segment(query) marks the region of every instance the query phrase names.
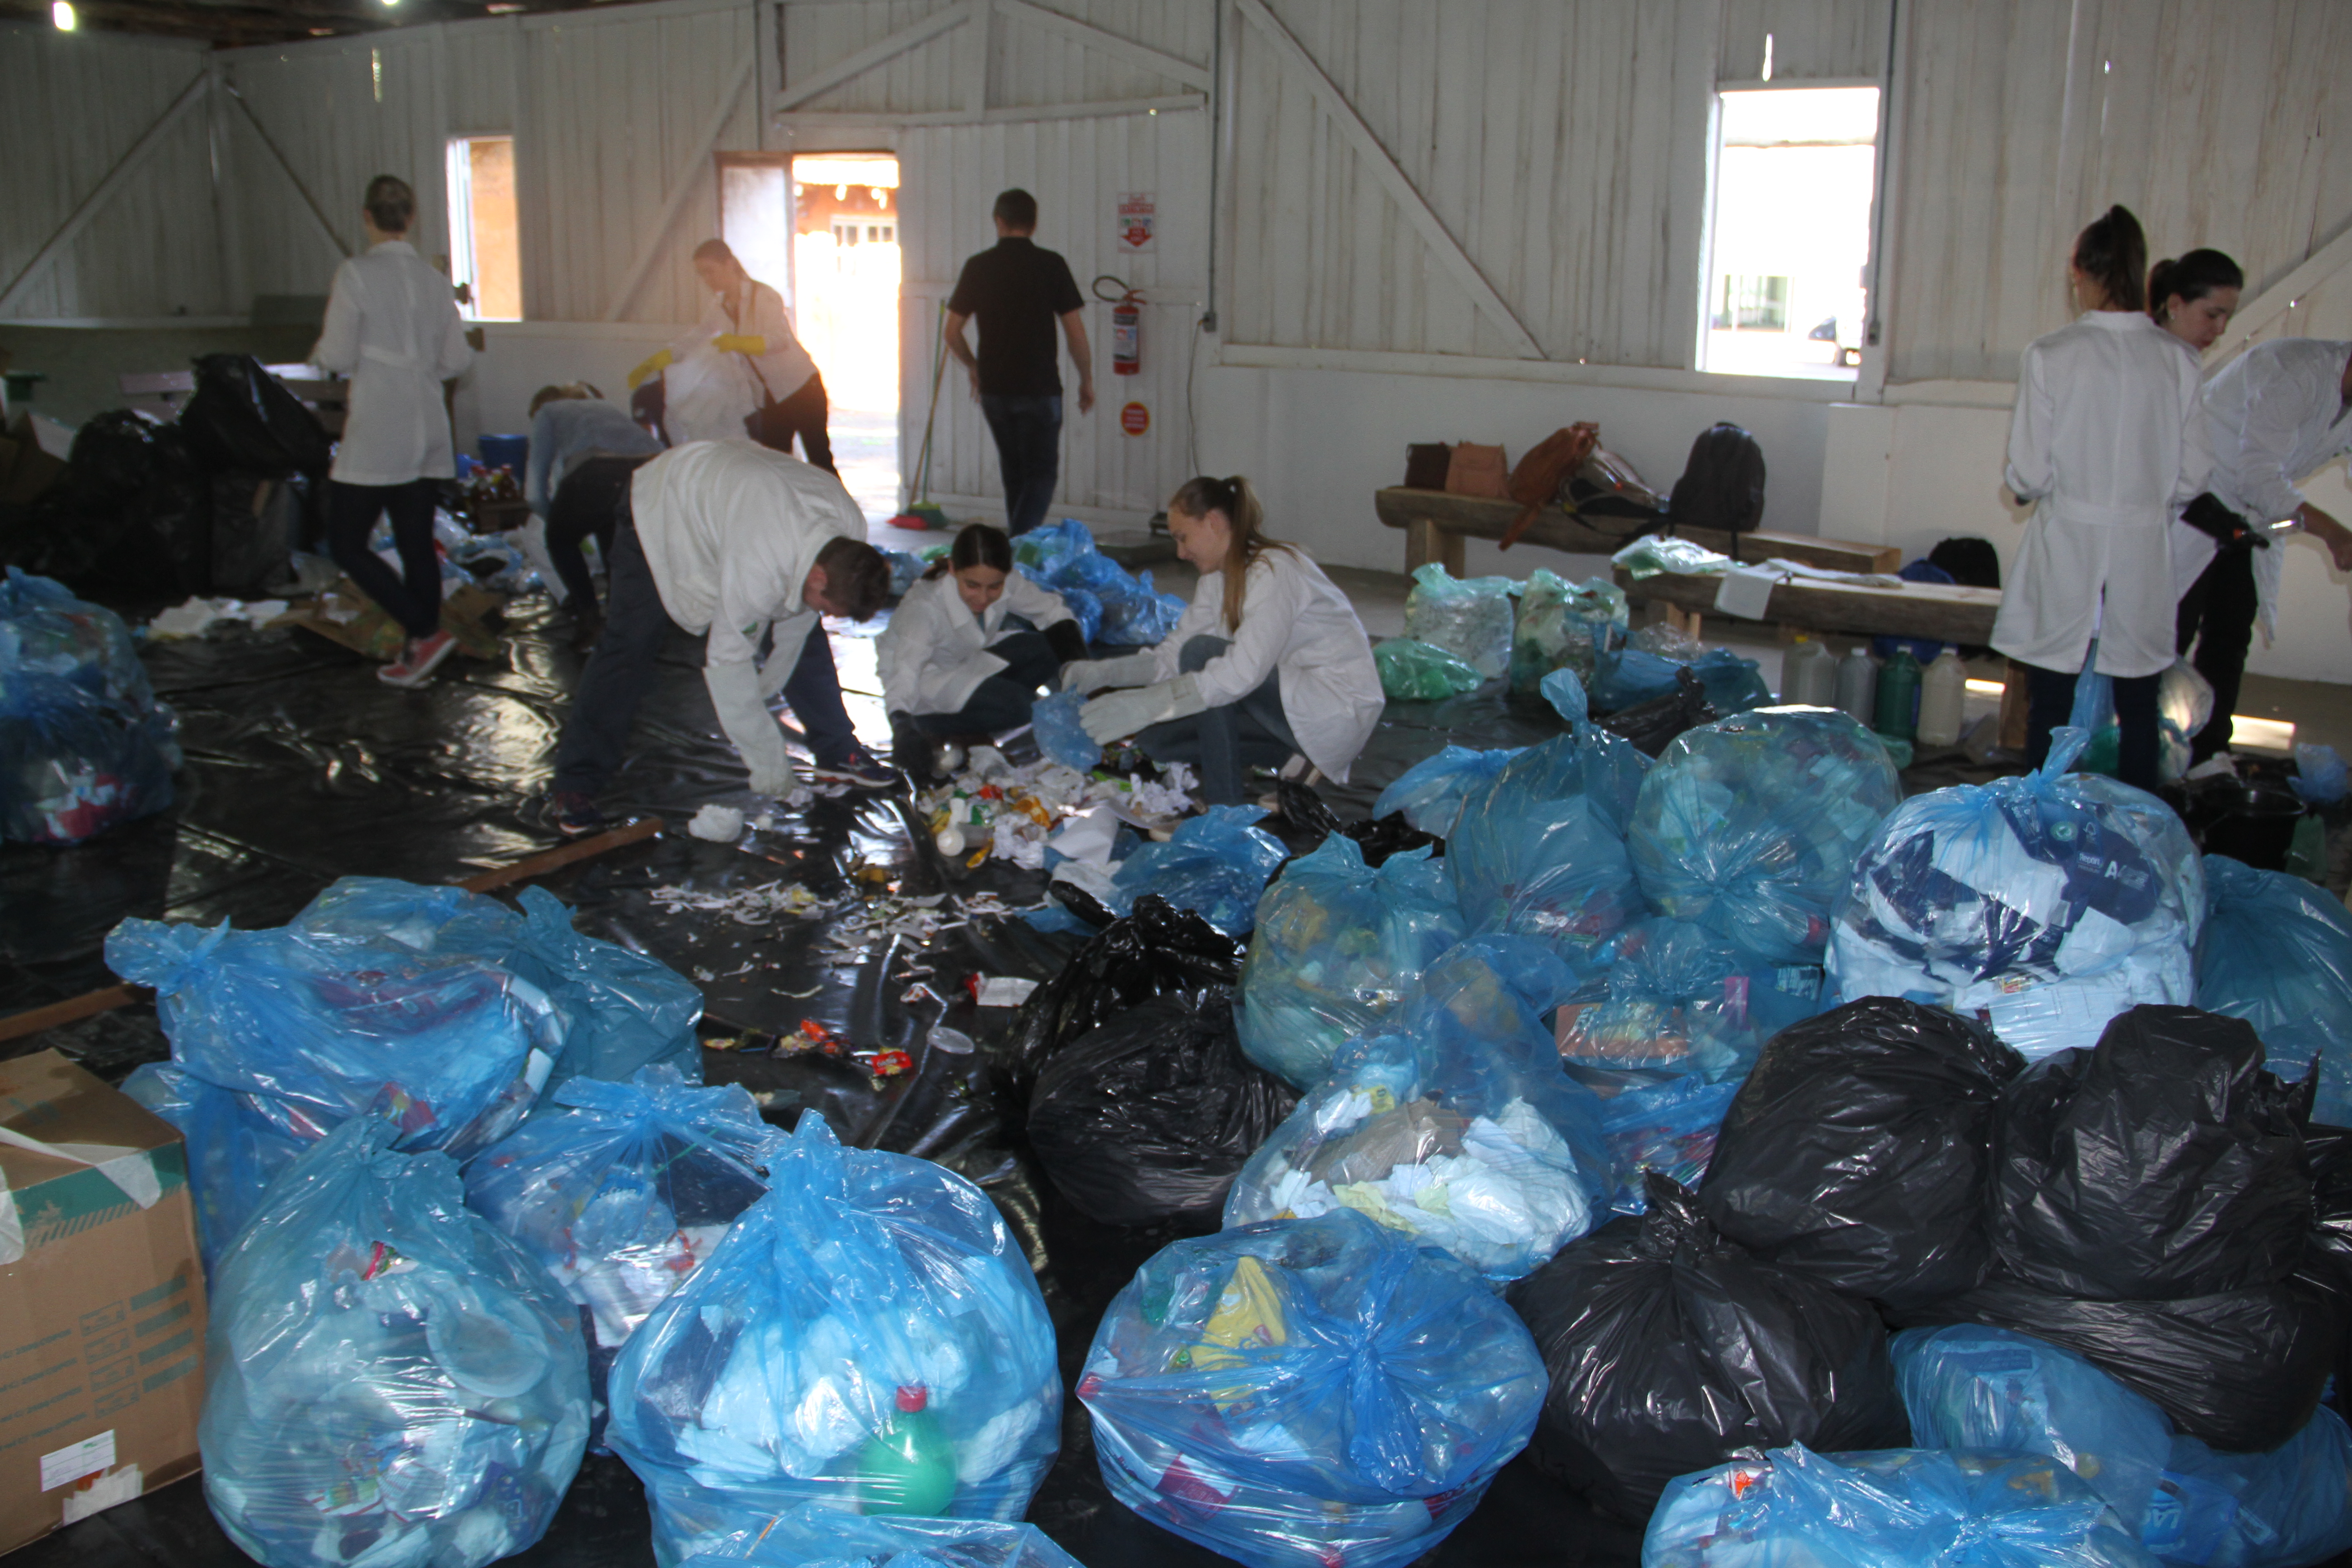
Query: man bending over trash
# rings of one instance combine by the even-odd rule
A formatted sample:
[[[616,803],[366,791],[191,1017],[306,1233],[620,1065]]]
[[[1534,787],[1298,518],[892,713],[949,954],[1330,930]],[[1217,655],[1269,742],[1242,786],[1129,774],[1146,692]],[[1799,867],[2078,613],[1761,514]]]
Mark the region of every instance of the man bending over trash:
[[[822,614],[867,620],[884,603],[890,576],[881,554],[865,541],[865,519],[837,478],[791,457],[742,440],[688,443],[639,467],[617,506],[605,626],[588,660],[558,749],[548,820],[567,837],[594,831],[604,824],[593,798],[624,762],[631,727],[670,626],[707,636],[705,676],[719,721],[750,770],[751,789],[766,796],[785,796],[799,782],[781,729],[765,705],[780,689],[809,738],[818,779],[883,788],[897,778],[859,746],[844,703]],[[762,634],[772,629],[772,653],[757,662]]]

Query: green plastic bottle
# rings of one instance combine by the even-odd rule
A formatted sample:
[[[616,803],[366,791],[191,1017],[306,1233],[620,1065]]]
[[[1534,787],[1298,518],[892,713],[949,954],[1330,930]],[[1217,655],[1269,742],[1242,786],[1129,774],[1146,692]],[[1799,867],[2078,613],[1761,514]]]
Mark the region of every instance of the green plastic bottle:
[[[928,1411],[928,1390],[922,1385],[900,1385],[896,1392],[896,1410],[880,1435],[868,1440],[859,1453],[856,1468],[861,1511],[872,1515],[941,1516],[951,1502],[958,1483],[952,1447],[936,1416]]]
[[[1921,680],[1921,667],[1909,650],[1899,647],[1879,672],[1875,699],[1874,728],[1880,735],[1909,742],[1916,736],[1917,704]]]

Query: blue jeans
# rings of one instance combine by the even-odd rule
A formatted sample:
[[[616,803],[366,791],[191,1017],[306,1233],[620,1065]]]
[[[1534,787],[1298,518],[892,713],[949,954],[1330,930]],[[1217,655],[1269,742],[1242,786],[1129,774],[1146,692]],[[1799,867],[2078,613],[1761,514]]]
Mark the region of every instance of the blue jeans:
[[[1010,533],[1017,537],[1037,527],[1045,518],[1058,477],[1058,437],[1062,421],[1061,396],[982,395],[981,407],[998,447]]]
[[[611,553],[605,628],[588,659],[557,750],[552,793],[598,794],[624,764],[635,713],[655,679],[656,658],[674,624],[665,610],[635,528],[627,489],[624,489],[615,512],[616,528]],[[819,766],[840,765],[858,752],[854,729],[845,706],[826,633],[821,624],[810,630],[783,693],[804,731]]]
[[[1246,769],[1253,766],[1281,767],[1300,749],[1283,708],[1278,668],[1254,690],[1232,704],[1212,707],[1197,715],[1152,725],[1136,737],[1137,745],[1156,763],[1185,763],[1197,769],[1202,797],[1212,805],[1244,804]],[[1228,639],[1203,634],[1190,638],[1180,652],[1180,671],[1195,674],[1231,647]]]

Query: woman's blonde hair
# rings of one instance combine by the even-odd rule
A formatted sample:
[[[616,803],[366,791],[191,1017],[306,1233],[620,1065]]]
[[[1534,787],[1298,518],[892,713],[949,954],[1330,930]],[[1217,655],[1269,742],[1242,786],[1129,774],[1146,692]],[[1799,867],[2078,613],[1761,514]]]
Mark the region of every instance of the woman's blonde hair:
[[[1294,550],[1292,545],[1265,536],[1263,509],[1246,477],[1235,475],[1223,479],[1202,475],[1187,481],[1170,498],[1168,510],[1192,518],[1204,518],[1212,511],[1223,512],[1228,521],[1231,539],[1223,569],[1223,617],[1228,634],[1238,630],[1244,601],[1248,570],[1268,549]]]

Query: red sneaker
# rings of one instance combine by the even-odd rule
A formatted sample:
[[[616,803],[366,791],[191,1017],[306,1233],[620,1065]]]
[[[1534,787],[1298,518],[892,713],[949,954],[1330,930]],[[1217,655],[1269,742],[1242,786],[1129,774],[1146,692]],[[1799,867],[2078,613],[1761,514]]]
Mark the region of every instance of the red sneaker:
[[[403,688],[412,688],[422,683],[456,647],[455,639],[447,631],[437,629],[426,637],[408,641],[402,658],[380,668],[377,673],[378,679],[386,684]]]

